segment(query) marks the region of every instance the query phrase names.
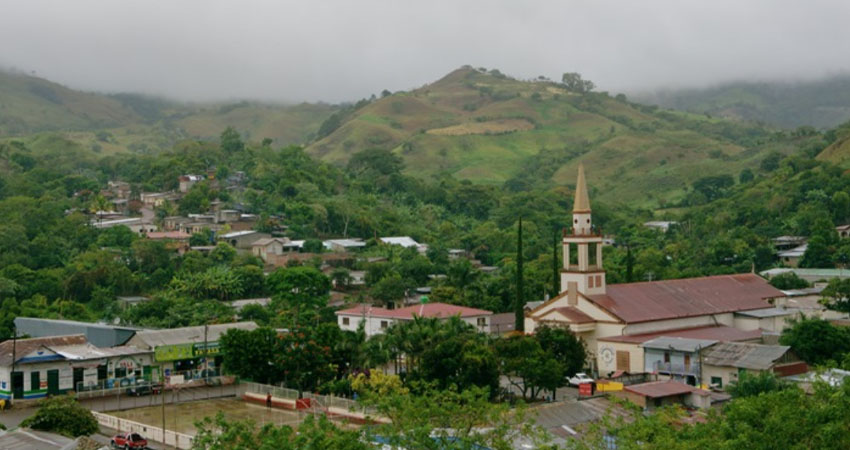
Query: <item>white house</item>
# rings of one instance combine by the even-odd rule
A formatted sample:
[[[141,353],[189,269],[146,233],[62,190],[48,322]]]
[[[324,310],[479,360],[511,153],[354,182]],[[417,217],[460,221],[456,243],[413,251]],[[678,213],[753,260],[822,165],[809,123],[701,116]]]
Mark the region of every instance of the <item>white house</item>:
[[[408,236],[402,236],[398,237],[383,237],[379,238],[379,241],[384,244],[391,245],[397,245],[401,246],[405,248],[416,248],[420,253],[424,253],[428,248],[427,244],[422,244],[417,242],[412,238]]]
[[[456,315],[480,331],[490,333],[490,319],[493,313],[489,311],[443,303],[424,303],[403,308],[391,310],[365,304],[361,304],[354,307],[336,312],[338,324],[342,330],[356,331],[361,322],[365,322],[365,330],[367,337],[381,334],[394,323],[412,320],[416,317],[447,319]]]
[[[88,343],[84,335],[72,335],[70,336],[46,337],[26,339],[8,340],[0,344],[0,398],[9,398],[30,400],[52,395],[62,394],[91,386],[117,387],[134,383],[137,379],[150,378],[153,364],[153,352],[131,346],[108,347],[108,348],[96,347]]]
[[[333,239],[329,240],[323,241],[323,246],[327,249],[336,252],[344,252],[356,250],[361,249],[366,247],[366,243],[360,239]]]

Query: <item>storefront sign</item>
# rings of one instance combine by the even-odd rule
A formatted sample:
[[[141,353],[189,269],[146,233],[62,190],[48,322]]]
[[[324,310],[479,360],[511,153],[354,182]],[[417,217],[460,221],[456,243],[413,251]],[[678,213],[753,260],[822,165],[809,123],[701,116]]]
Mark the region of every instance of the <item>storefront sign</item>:
[[[217,342],[211,342],[207,343],[207,347],[206,352],[207,355],[216,355],[220,353],[220,348]],[[204,343],[198,343],[194,345],[194,356],[202,356],[205,354],[204,347]]]
[[[191,359],[194,355],[194,349],[193,344],[189,343],[185,344],[181,344],[162,346],[156,347],[154,352],[156,361],[172,361],[186,359]]]

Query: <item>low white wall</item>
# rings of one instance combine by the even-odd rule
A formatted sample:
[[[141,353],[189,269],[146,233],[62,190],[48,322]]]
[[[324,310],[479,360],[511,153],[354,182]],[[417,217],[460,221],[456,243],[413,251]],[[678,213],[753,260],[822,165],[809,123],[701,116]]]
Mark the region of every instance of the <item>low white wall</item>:
[[[100,425],[123,432],[139,433],[148,440],[162,443],[167,446],[175,447],[179,449],[191,449],[193,437],[189,435],[166,430],[163,438],[163,432],[162,428],[148,425],[120,418],[106,414],[93,411],[91,412]]]

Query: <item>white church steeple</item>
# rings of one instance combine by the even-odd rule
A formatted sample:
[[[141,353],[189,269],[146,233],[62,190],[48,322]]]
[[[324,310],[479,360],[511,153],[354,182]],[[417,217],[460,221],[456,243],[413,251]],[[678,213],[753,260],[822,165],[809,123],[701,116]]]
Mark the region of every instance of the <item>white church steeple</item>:
[[[602,261],[602,236],[594,233],[592,225],[591,210],[583,164],[579,163],[573,209],[572,233],[563,236],[563,269],[561,273],[561,286],[562,292],[569,291],[569,303],[574,305],[577,300],[577,293],[589,295],[604,294],[606,290],[605,277]]]

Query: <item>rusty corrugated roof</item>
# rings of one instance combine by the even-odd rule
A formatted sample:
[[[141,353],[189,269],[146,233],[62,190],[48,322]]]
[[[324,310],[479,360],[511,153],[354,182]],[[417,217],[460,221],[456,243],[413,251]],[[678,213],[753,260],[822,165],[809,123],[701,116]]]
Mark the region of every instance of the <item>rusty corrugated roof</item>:
[[[581,324],[584,323],[591,323],[596,321],[592,317],[572,306],[565,307],[555,308],[551,311],[557,312],[561,314],[569,319],[571,323]]]
[[[608,285],[606,295],[588,295],[588,299],[627,323],[634,323],[767,308],[772,307],[765,299],[783,297],[783,293],[770,285],[760,276],[753,274],[740,274],[657,281]]]
[[[19,359],[43,346],[55,346],[78,345],[86,344],[87,340],[85,336],[81,334],[79,335],[58,336],[23,339],[19,339],[15,342],[10,339],[0,343],[0,366],[11,366],[13,355],[13,348],[14,346],[15,359]]]
[[[708,350],[703,357],[703,363],[707,365],[727,367],[732,367],[759,370],[766,370],[771,368],[777,360],[781,358],[790,350],[790,346],[772,345],[765,345],[749,343],[731,342],[719,344]]]
[[[657,381],[633,385],[623,387],[625,390],[631,392],[650,398],[661,398],[676,395],[686,394],[697,391],[699,389],[680,382],[671,380]]]

